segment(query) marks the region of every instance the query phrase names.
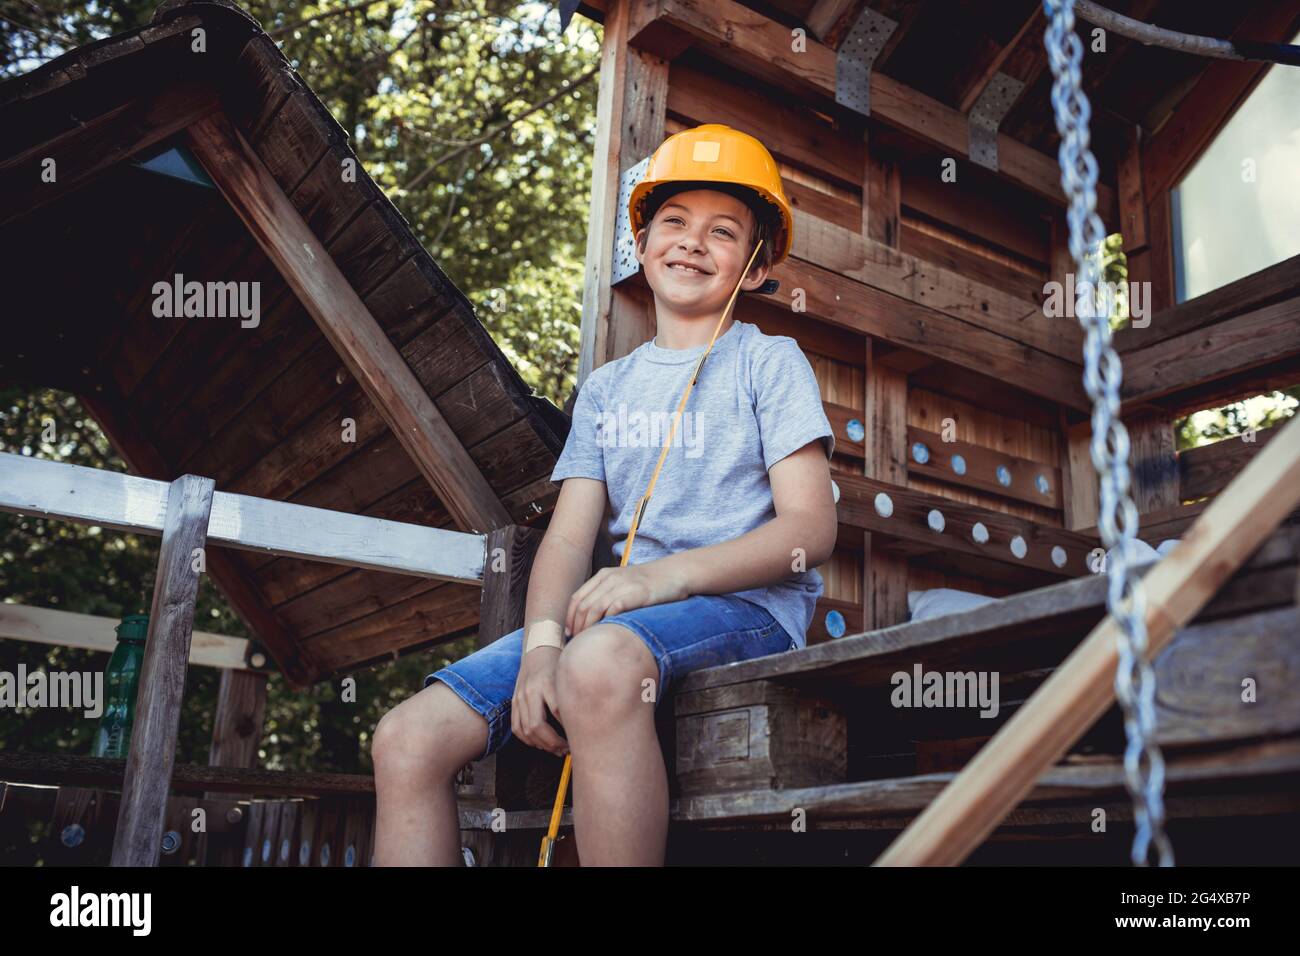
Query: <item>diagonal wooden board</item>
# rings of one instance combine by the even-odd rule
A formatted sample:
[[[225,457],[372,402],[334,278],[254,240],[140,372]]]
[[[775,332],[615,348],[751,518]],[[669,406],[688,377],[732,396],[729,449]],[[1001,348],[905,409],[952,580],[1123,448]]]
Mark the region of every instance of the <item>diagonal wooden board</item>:
[[[1033,788],[1036,782],[1113,703],[1119,624],[1109,614],[946,788],[873,865],[959,865]],[[1240,472],[1190,528],[1178,547],[1144,577],[1149,658],[1154,659],[1183,625],[1187,624],[1300,501],[1300,419],[1298,415]]]

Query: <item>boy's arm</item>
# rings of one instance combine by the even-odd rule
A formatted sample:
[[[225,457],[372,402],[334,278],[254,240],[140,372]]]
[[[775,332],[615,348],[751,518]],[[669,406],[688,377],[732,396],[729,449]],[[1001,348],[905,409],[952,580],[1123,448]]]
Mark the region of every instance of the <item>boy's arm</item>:
[[[837,537],[837,519],[827,458],[821,440],[810,442],[772,465],[768,471],[776,517],[749,532],[727,541],[679,552],[650,563],[646,566],[661,565],[657,570],[680,584],[687,594],[725,594],[772,585],[795,574],[796,561],[804,568],[813,568],[829,559]]]
[[[573,477],[563,480],[559,497],[547,530],[535,556],[526,596],[524,654],[540,645],[562,647],[566,612],[571,595],[588,579],[597,532],[606,512],[607,489],[603,481],[588,478]]]

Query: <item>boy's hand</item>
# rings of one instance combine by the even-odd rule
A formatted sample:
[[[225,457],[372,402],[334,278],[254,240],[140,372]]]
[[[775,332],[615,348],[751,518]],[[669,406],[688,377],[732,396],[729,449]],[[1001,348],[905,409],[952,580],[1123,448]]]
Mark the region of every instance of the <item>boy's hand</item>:
[[[547,719],[547,706],[558,721],[560,715],[556,701],[555,672],[561,652],[560,648],[544,645],[523,654],[512,701],[511,716],[512,733],[528,746],[547,751],[557,756],[563,756],[570,750],[566,739],[557,734]]]
[[[602,568],[571,596],[566,615],[566,630],[574,636],[606,617],[636,608],[683,600],[691,595],[686,582],[664,558],[640,564],[616,568]]]

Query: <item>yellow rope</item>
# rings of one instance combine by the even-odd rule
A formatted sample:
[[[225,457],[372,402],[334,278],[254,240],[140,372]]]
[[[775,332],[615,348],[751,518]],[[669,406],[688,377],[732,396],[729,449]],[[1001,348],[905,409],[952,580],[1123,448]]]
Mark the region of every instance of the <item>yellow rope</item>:
[[[732,308],[740,290],[740,285],[748,274],[763,242],[760,238],[720,317],[708,346],[700,357],[674,414],[671,427],[646,491],[640,500],[633,518],[620,563],[620,568],[627,565],[639,523],[646,510],[684,409],[705,360],[717,339],[722,325]],[[566,753],[558,789],[547,833],[543,839],[539,856],[539,866],[549,866],[556,841],[565,798],[571,774],[571,753]]]

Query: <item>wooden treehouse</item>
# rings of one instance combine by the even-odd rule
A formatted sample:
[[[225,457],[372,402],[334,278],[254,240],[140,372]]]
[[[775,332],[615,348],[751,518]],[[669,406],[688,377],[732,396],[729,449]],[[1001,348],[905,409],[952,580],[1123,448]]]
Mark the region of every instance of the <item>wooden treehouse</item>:
[[[52,820],[50,860],[147,864],[362,865],[370,860],[374,782],[367,776],[277,773],[254,767],[267,671],[276,667],[296,689],[472,633],[481,645],[521,625],[528,566],[559,489],[548,480],[568,430],[568,415],[530,394],[456,290],[358,163],[342,130],[256,22],[228,2],[166,3],[147,28],[80,48],[0,87],[0,234],[13,314],[43,319],[8,323],[0,377],[75,392],[131,467],[131,477],[5,454],[0,461],[0,508],[162,535],[162,554],[130,761],[0,753],[6,792],[0,826],[36,813]],[[1002,728],[1041,712],[1041,688],[1106,616],[1107,574],[1098,565],[1098,496],[1079,322],[1044,309],[1051,284],[1072,282],[1040,3],[918,0],[775,0],[765,3],[603,0],[577,7],[604,25],[579,379],[654,335],[651,294],[631,255],[625,203],[642,164],[667,134],[718,121],[757,135],[778,159],[795,216],[795,244],[774,297],[741,299],[736,317],[799,341],[817,375],[834,436],[840,534],[806,649],[687,675],[658,712],[673,796],[669,862],[873,862]],[[1300,383],[1300,249],[1227,276],[1208,268],[1198,246],[1199,163],[1279,67],[1179,54],[1114,35],[1082,65],[1100,171],[1097,211],[1122,244],[1144,317],[1116,333],[1142,538],[1151,544],[1187,538],[1147,576],[1175,635],[1155,661],[1170,833],[1183,861],[1296,862],[1295,847],[1249,838],[1300,816],[1300,523],[1300,431],[1295,423],[1179,453],[1174,424],[1189,413]],[[1119,710],[1103,695],[1070,716],[1078,725],[973,853],[978,862],[1125,862],[1132,831]],[[464,770],[459,783],[464,840],[479,864],[534,865],[562,761],[514,742]],[[1287,43],[1300,29],[1300,2],[1113,1],[1131,18],[1205,36]],[[159,319],[151,311],[153,283],[176,274],[262,283],[261,321]],[[891,675],[917,667],[1000,673],[999,713],[890,706]],[[173,766],[180,690],[188,663],[224,668],[210,766]],[[207,571],[257,638],[254,642],[193,634],[192,548],[207,546]],[[0,636],[92,645],[112,629],[72,615],[0,604]],[[998,599],[931,618],[924,603],[942,588]],[[209,809],[207,838],[191,842],[185,822],[196,805]],[[193,30],[206,31],[206,55],[190,54]],[[494,809],[506,810],[507,832],[491,830]]]

